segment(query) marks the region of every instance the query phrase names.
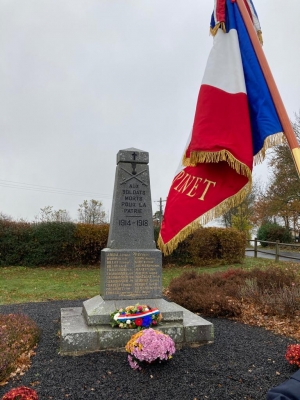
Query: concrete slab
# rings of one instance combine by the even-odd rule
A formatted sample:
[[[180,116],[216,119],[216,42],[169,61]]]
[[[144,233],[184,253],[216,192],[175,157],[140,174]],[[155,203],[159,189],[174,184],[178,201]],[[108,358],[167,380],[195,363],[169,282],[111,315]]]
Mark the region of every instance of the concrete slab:
[[[102,304],[101,299],[95,299],[91,302],[87,304],[85,311],[83,307],[61,309],[61,342],[60,355],[75,355],[84,354],[90,352],[109,350],[123,351],[126,344],[133,334],[138,331],[134,329],[123,329],[113,328],[108,324],[88,325],[85,316],[86,310],[90,310],[88,306]],[[157,329],[169,335],[174,341],[178,348],[185,346],[194,346],[213,342],[213,324],[183,308],[174,303],[168,303],[164,299],[156,305],[151,298],[151,306],[156,306],[160,305],[160,309],[163,313],[164,319]],[[164,307],[170,311],[170,315],[178,316],[180,311],[184,319],[169,321],[166,320],[163,311]],[[113,305],[106,305],[107,308],[114,307],[113,310],[122,305],[114,303]],[[143,304],[148,302],[144,299]]]
[[[138,299],[129,301],[127,300],[106,300],[104,301],[102,297],[98,295],[84,302],[83,303],[83,311],[86,321],[89,326],[105,324],[110,324],[110,314],[121,307],[125,307],[129,305],[142,304],[151,304],[151,307],[159,309],[162,313],[164,322],[171,321],[183,321],[183,308],[174,303],[165,300],[161,298],[159,299]]]

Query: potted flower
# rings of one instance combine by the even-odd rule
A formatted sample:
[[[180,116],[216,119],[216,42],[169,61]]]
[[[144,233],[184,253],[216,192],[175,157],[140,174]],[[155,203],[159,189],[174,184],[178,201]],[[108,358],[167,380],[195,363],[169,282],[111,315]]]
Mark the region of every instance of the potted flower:
[[[140,370],[144,364],[149,364],[157,361],[160,362],[164,360],[169,360],[175,352],[175,346],[174,342],[171,337],[167,335],[160,331],[150,328],[148,329],[139,331],[139,332],[132,336],[128,342],[125,347],[126,351],[129,353],[128,357],[128,361],[131,367],[131,368]]]

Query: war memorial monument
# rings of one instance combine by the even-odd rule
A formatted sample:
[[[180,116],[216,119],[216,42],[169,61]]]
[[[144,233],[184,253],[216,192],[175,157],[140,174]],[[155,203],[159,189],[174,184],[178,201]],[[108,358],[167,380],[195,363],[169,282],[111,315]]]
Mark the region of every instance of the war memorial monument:
[[[101,251],[100,282],[100,294],[84,302],[82,307],[66,308],[61,309],[61,347],[60,351],[62,355],[77,354],[111,349],[123,351],[125,344],[137,330],[113,328],[110,325],[110,314],[119,308],[137,304],[148,304],[159,309],[164,317],[158,329],[172,337],[177,347],[188,345],[197,345],[213,342],[213,325],[209,322],[178,305],[162,298],[162,254],[156,247],[154,237],[149,170],[149,153],[133,148],[118,151],[111,219],[107,247]]]

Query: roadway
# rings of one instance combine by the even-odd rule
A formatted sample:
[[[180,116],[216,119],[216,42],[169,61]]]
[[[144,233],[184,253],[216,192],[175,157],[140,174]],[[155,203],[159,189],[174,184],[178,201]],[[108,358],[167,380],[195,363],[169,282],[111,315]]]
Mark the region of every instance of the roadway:
[[[288,261],[293,262],[300,263],[300,252],[292,252],[280,251],[279,254],[279,260],[282,261]],[[270,249],[266,249],[266,250],[259,251],[258,249],[257,253],[257,257],[271,259],[275,260],[275,250]],[[250,257],[254,257],[254,250],[252,249],[246,249],[246,251],[245,255]]]

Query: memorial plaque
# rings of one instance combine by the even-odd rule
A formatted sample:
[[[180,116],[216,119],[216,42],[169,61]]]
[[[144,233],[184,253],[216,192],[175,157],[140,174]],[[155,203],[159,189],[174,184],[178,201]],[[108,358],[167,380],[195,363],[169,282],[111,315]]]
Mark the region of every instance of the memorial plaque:
[[[130,149],[120,150],[117,156],[117,164],[109,235],[107,248],[101,252],[100,284],[100,294],[103,299],[127,299],[160,298],[162,294],[162,269],[161,252],[156,249],[154,238],[149,171],[149,153],[131,147]]]
[[[162,293],[161,262],[161,255],[159,251],[139,250],[135,251],[129,250],[124,250],[104,249],[101,253],[101,264],[100,291],[102,298],[106,300],[111,299],[120,299],[161,298]]]

